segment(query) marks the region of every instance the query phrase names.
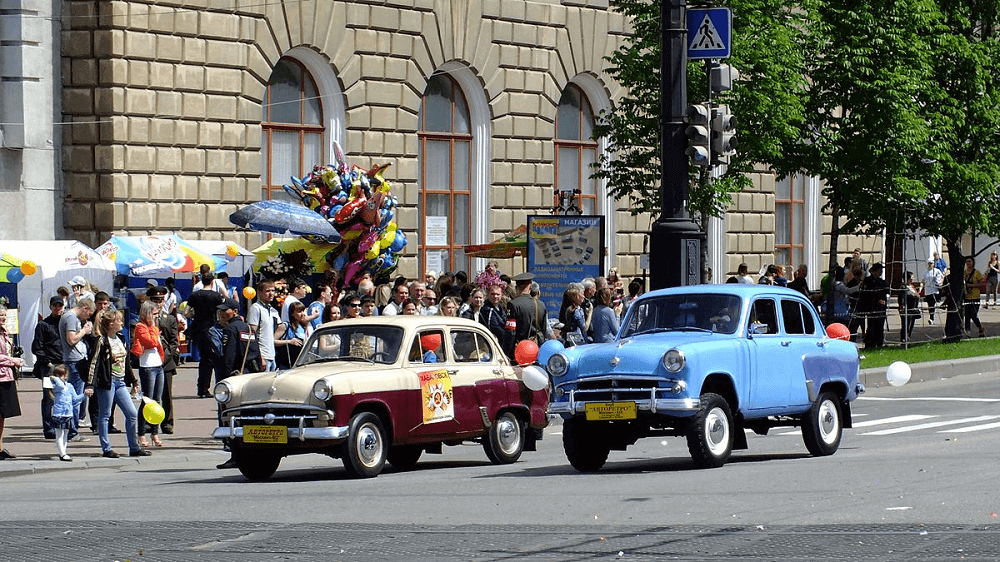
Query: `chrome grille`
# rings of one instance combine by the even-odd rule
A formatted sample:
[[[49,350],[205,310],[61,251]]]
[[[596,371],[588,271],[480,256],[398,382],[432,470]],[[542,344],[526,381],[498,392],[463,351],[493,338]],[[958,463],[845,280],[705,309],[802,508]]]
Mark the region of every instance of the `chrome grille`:
[[[577,381],[576,388],[574,392],[575,399],[579,401],[591,401],[598,402],[647,400],[661,398],[672,392],[673,381],[658,377],[645,377],[622,375],[595,377]]]

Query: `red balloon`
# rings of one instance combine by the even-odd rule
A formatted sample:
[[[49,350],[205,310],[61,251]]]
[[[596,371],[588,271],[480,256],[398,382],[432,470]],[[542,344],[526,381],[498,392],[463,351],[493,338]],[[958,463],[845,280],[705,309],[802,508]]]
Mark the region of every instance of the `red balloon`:
[[[433,351],[440,347],[441,343],[441,334],[425,334],[420,337],[421,345],[424,351]]]
[[[850,332],[848,328],[841,323],[833,323],[826,327],[827,336],[833,339],[840,339],[846,341],[850,339]]]
[[[534,341],[529,339],[530,340],[523,340],[517,344],[514,354],[516,360],[518,364],[523,365],[531,364],[535,362],[537,358],[539,350],[538,346]]]

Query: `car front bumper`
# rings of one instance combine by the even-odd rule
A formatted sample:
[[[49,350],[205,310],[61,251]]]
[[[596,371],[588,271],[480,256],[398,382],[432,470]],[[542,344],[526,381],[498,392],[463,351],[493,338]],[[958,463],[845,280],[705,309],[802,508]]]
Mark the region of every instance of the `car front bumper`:
[[[655,414],[688,416],[697,412],[700,407],[700,399],[694,398],[627,400],[629,402],[634,402],[638,411]],[[548,412],[552,414],[565,414],[572,415],[585,412],[588,401],[576,401],[571,394],[569,402],[550,402]]]
[[[243,439],[243,426],[254,425],[281,425],[286,427],[288,440],[329,442],[333,444],[345,440],[350,430],[347,426],[326,426],[314,427],[314,422],[332,420],[335,414],[331,411],[307,405],[271,404],[265,403],[231,408],[222,413],[224,418],[228,417],[228,424],[215,429],[211,436],[216,439]]]

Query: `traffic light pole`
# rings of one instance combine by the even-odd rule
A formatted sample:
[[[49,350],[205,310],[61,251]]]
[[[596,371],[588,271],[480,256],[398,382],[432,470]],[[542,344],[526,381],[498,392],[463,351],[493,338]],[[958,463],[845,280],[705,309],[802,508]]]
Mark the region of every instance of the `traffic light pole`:
[[[701,282],[701,249],[705,236],[690,218],[686,206],[689,190],[688,161],[686,154],[686,138],[684,117],[687,105],[686,88],[687,45],[686,0],[662,0],[660,9],[661,28],[661,215],[653,224],[650,236],[650,289],[697,284]]]

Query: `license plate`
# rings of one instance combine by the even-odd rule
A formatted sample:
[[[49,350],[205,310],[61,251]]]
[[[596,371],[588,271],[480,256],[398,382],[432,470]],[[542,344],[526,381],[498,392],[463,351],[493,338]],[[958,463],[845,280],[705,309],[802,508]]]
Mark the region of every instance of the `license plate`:
[[[287,427],[283,426],[243,426],[243,438],[245,442],[250,443],[281,444],[287,443]]]
[[[596,421],[619,420],[635,419],[637,416],[636,402],[608,402],[606,403],[589,403],[585,404],[585,412],[587,421]]]

